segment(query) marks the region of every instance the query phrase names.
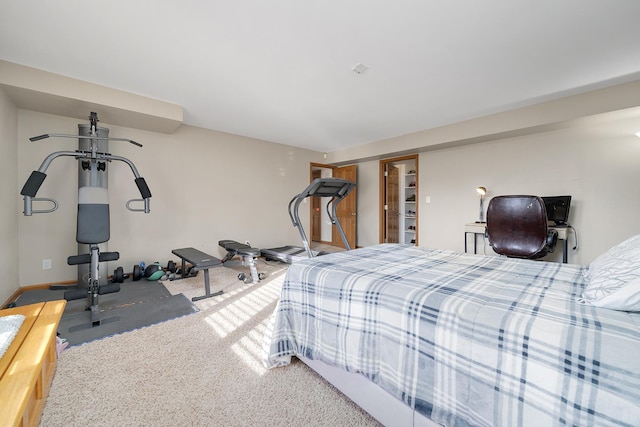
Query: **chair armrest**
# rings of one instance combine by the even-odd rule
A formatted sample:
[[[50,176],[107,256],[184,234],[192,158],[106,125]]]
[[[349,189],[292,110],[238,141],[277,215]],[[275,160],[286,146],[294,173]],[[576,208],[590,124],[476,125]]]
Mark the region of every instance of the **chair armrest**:
[[[547,245],[549,248],[548,252],[550,253],[554,252],[557,242],[558,238],[558,234],[557,230],[553,229],[548,231],[547,240]]]

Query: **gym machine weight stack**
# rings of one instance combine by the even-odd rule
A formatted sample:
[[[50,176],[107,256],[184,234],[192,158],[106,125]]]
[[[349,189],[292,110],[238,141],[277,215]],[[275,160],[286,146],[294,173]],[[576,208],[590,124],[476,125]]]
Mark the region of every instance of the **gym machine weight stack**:
[[[78,188],[86,186],[100,187],[108,190],[108,165],[106,161],[100,161],[92,162],[88,160],[83,160],[78,162]],[[78,134],[81,136],[96,136],[101,139],[95,139],[98,152],[109,153],[109,128],[95,126],[95,135],[91,135],[92,131],[92,125],[82,124],[78,124]],[[90,286],[90,264],[79,264],[77,274],[78,287],[85,289]],[[100,275],[99,279],[99,286],[107,284],[107,273],[108,269],[107,262],[99,262],[99,270],[106,273]],[[79,151],[91,151],[92,139],[79,138]],[[89,245],[78,243],[78,254],[89,253]],[[100,252],[104,252],[108,251],[108,242],[98,244]]]

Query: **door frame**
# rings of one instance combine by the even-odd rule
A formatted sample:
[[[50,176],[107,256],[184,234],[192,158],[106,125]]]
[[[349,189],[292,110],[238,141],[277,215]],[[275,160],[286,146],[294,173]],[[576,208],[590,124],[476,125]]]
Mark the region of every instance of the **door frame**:
[[[310,167],[309,184],[314,180],[314,169],[319,168],[326,169],[330,169],[332,172],[332,176],[334,176],[334,171],[336,167],[332,165],[322,164],[320,163],[310,162]],[[309,210],[309,224],[313,224],[313,212],[311,208]],[[320,239],[320,243],[326,244],[330,244],[333,242],[328,242]],[[321,227],[321,237],[322,235],[322,225]],[[314,241],[310,240],[310,244]]]
[[[419,179],[419,155],[418,153],[380,160],[379,165],[379,202],[380,200],[379,209],[379,243],[384,243],[385,229],[385,206],[386,196],[385,173],[387,164],[408,161],[415,161],[416,179],[416,183]],[[419,212],[419,204],[416,200],[416,229],[419,230],[418,224]],[[418,245],[418,233],[416,233],[415,240],[415,244]],[[416,189],[416,199],[418,198],[418,186]]]
[[[350,167],[355,165],[349,165],[342,167],[332,165],[313,162],[310,162],[310,176],[309,184],[314,180],[313,174],[314,168],[320,168],[331,169],[332,173],[332,178],[336,176],[336,171],[340,169]],[[335,239],[334,227],[331,227],[332,237],[332,242],[327,242],[323,241],[320,243],[327,243],[325,244],[335,245],[342,246],[342,240],[338,241],[334,241]],[[352,249],[356,249],[357,239],[357,226],[354,230],[354,236],[347,236],[347,238],[351,237],[353,241]],[[313,218],[313,213],[312,209],[309,209],[309,224],[312,224]],[[353,207],[354,209],[353,215],[357,218],[357,202],[356,200]],[[348,197],[357,196],[357,186]],[[357,225],[357,219],[356,220]]]

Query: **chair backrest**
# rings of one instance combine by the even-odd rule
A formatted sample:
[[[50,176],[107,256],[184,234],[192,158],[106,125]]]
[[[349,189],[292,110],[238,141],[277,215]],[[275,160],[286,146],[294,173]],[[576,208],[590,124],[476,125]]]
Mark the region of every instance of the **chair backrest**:
[[[110,219],[109,212],[108,189],[101,187],[84,186],[79,188],[78,195],[77,229],[76,238],[77,242],[83,244],[96,244],[105,242],[110,239]]]
[[[554,250],[557,233],[554,229],[550,235],[547,223],[547,216],[544,202],[540,197],[527,195],[508,195],[491,198],[487,212],[487,233],[490,245],[496,253],[510,257],[534,259],[542,257]]]

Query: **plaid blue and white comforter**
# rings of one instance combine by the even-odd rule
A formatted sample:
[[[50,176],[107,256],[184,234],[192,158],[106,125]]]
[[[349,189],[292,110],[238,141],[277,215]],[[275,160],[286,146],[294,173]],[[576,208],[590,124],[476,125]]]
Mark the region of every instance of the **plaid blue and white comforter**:
[[[273,329],[265,338],[265,364],[270,367],[287,365],[292,355],[299,355],[353,372],[359,372],[419,412],[444,425],[521,426],[571,425],[583,426],[640,425],[640,314],[595,308],[578,302],[584,286],[583,268],[576,265],[480,256],[400,245],[384,244],[301,261],[290,266],[273,319]]]

